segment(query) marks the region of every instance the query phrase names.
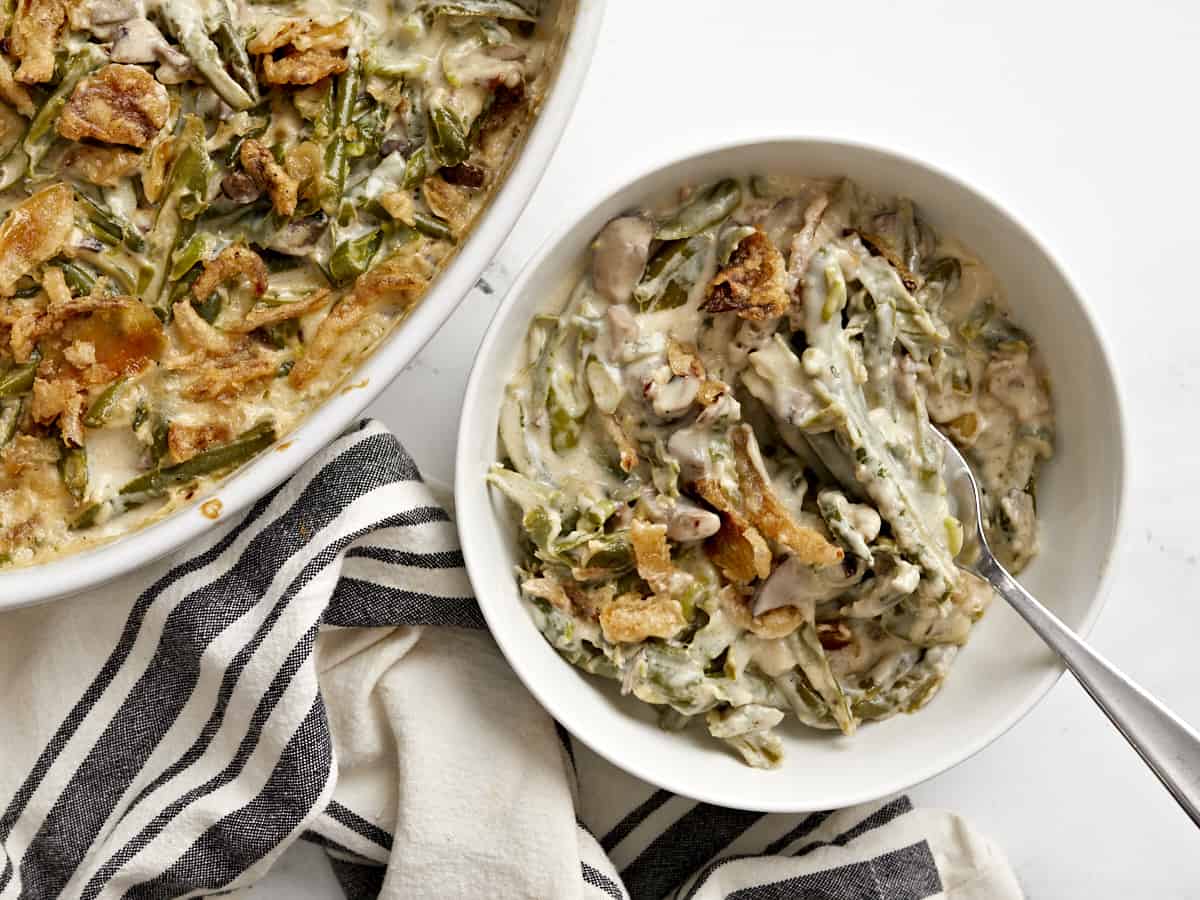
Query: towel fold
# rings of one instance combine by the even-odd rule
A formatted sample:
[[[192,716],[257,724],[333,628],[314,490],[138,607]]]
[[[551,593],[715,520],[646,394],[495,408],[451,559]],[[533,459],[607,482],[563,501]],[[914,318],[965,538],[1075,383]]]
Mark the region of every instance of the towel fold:
[[[287,483],[181,552],[85,596],[0,615],[0,898],[176,898],[237,891],[258,882],[289,845],[301,839],[323,845],[348,898],[696,898],[1018,898],[1021,892],[1002,853],[952,813],[913,809],[905,796],[831,813],[768,815],[718,808],[655,789],[607,765],[555,724],[525,692],[491,642],[472,597],[451,520],[395,437],[378,424],[364,421],[318,455]]]

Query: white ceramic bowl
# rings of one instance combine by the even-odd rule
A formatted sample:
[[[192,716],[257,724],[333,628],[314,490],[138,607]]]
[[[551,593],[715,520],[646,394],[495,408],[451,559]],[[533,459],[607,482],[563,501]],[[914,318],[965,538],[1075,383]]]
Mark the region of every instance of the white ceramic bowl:
[[[233,515],[280,483],[346,427],[374,400],[418,353],[468,293],[509,233],[538,185],[573,110],[592,57],[603,14],[603,0],[582,0],[578,5],[549,94],[508,177],[449,266],[439,276],[417,308],[345,382],[357,388],[334,394],[285,439],[286,450],[266,453],[171,516],[147,528],[102,547],[45,564],[0,574],[0,611],[81,592],[129,572],[182,546],[216,523],[200,511],[201,502],[212,495],[220,496],[222,518]]]
[[[1064,669],[1014,613],[998,600],[978,625],[938,697],[920,712],[865,726],[852,738],[804,729],[792,720],[783,733],[787,759],[777,771],[754,770],[705,733],[660,731],[650,708],[630,697],[621,697],[614,682],[586,675],[560,658],[536,629],[520,602],[515,577],[517,527],[504,499],[487,489],[483,475],[497,457],[497,416],[505,384],[520,352],[531,316],[561,292],[566,271],[579,262],[593,236],[610,218],[672,187],[736,173],[845,174],[874,192],[907,194],[937,228],[966,242],[997,274],[1006,288],[1015,320],[1032,332],[1050,369],[1058,422],[1059,448],[1039,484],[1039,511],[1043,528],[1043,552],[1022,577],[1025,584],[1076,630],[1086,634],[1100,610],[1105,577],[1115,544],[1124,485],[1124,435],[1118,394],[1104,345],[1082,299],[1050,252],[1006,211],[961,181],[931,166],[882,149],[827,140],[783,139],[723,147],[668,163],[605,196],[589,213],[549,240],[516,280],[486,334],[469,382],[462,413],[457,456],[456,509],[467,566],[488,624],[517,675],[555,718],[598,753],[646,781],[687,796],[726,806],[767,811],[802,811],[841,807],[901,791],[968,758],[1009,729],[1047,692]]]

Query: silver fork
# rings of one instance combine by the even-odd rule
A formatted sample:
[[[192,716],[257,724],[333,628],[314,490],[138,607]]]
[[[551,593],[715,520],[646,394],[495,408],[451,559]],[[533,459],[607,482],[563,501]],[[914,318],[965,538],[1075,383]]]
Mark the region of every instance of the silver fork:
[[[970,467],[956,446],[939,431],[945,450],[944,474],[964,529],[966,547],[978,547],[976,557],[962,567],[987,580],[1055,652],[1197,826],[1200,826],[1200,734],[1104,659],[1018,583],[995,558],[984,536],[978,484]]]

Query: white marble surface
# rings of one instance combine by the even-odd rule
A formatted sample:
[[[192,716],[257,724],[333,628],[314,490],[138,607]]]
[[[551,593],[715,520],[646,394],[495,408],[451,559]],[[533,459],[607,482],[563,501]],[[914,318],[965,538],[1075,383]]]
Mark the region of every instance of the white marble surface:
[[[1128,5],[1012,0],[1006,3],[930,2],[785,3],[781,0],[611,0],[598,53],[568,132],[536,195],[500,256],[502,267],[519,265],[548,232],[647,160],[723,138],[789,131],[878,142],[935,162],[973,182],[1019,214],[1063,260],[1092,306],[1111,345],[1125,399],[1131,447],[1131,488],[1113,591],[1092,637],[1099,649],[1192,722],[1200,722],[1199,535],[1193,506],[1200,493],[1196,413],[1200,381],[1200,302],[1188,272],[1200,254],[1198,149],[1194,88],[1200,81],[1200,7],[1180,0]],[[912,791],[916,803],[954,808],[1005,847],[1030,898],[1194,897],[1200,894],[1200,861],[1194,828],[1069,676],[1017,727],[977,757]],[[427,474],[449,480],[460,398],[476,347],[499,298],[475,292],[372,410],[398,432]],[[293,850],[254,897],[337,897],[337,886],[316,856]]]

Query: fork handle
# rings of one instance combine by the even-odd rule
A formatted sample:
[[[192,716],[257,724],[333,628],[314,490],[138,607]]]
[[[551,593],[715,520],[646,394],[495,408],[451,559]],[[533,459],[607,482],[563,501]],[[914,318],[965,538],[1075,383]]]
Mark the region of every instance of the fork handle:
[[[987,579],[1060,657],[1085,689],[1154,773],[1196,825],[1200,826],[1200,734],[1093,650],[1059,619],[1029,593],[988,553],[973,566],[979,575]]]

